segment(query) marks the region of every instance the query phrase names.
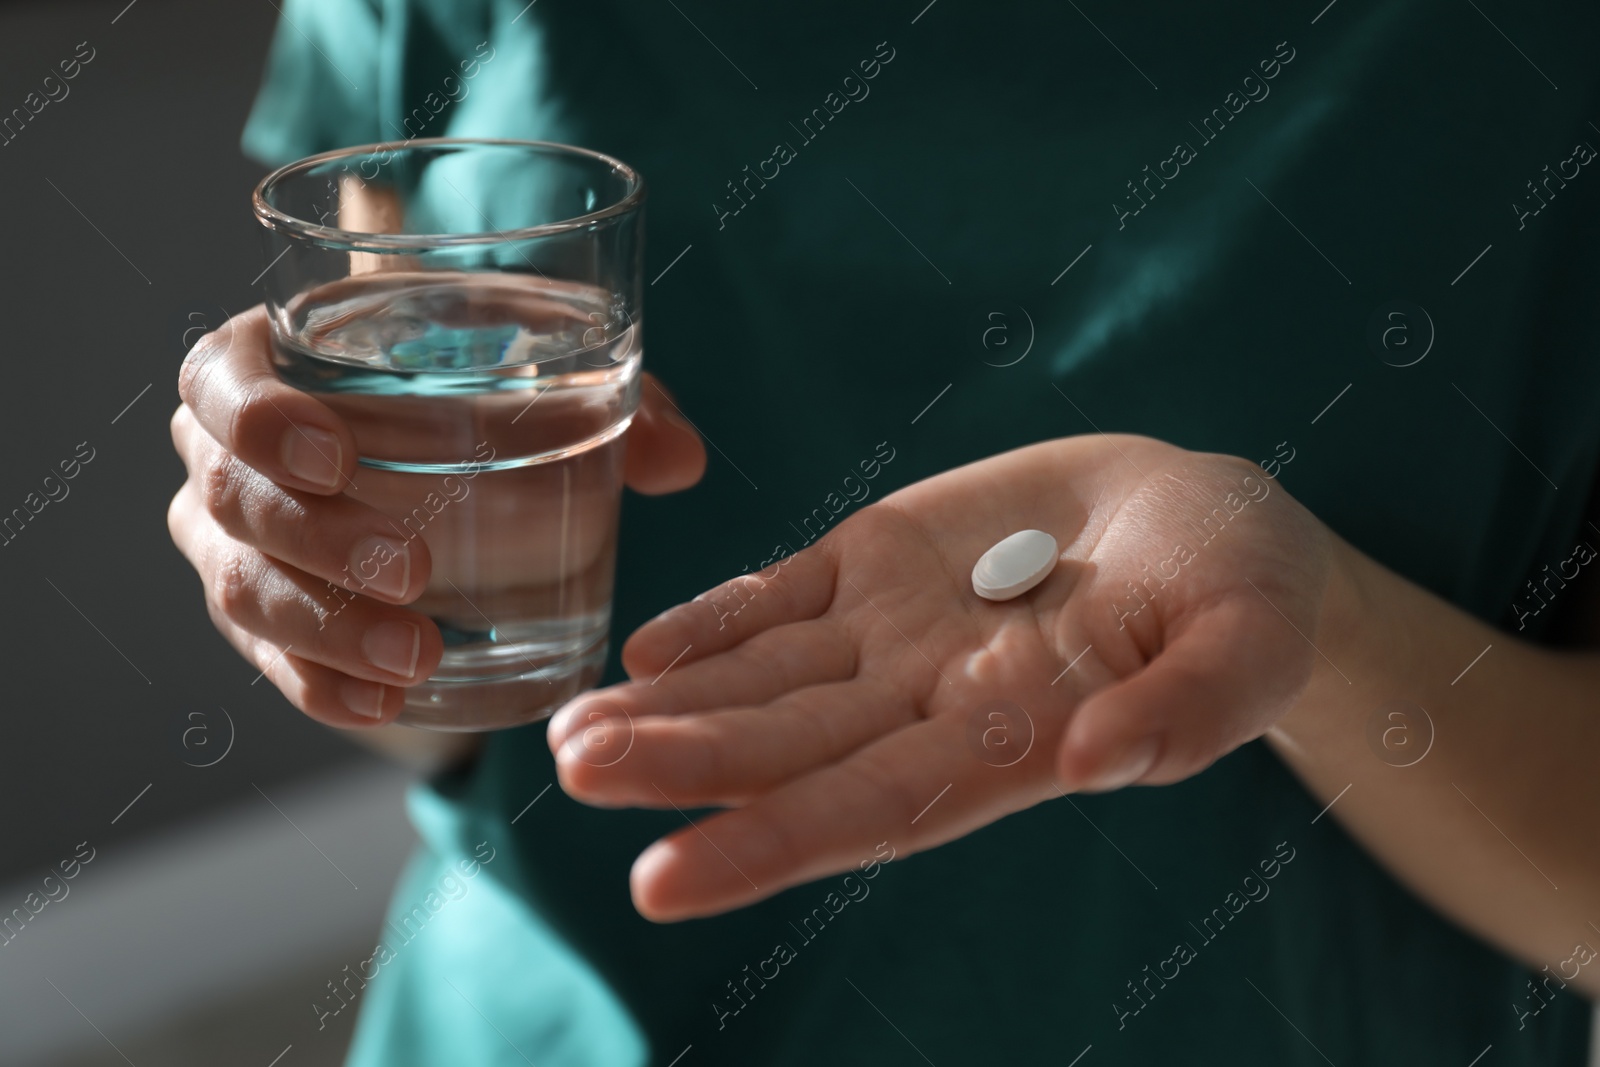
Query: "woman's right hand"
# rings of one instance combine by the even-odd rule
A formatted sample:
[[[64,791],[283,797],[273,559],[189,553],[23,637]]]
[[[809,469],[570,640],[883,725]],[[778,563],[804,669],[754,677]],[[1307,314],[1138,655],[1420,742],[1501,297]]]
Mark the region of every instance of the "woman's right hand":
[[[171,502],[167,519],[172,539],[202,578],[209,615],[219,631],[297,707],[316,720],[335,727],[370,727],[394,721],[404,702],[403,688],[424,681],[438,666],[443,650],[439,629],[427,616],[407,608],[426,589],[433,563],[423,538],[403,539],[389,516],[344,494],[357,472],[355,436],[341,418],[319,400],[282,382],[272,368],[266,311],[260,306],[238,315],[194,345],[179,373],[182,402],[170,421],[174,442],[188,475]],[[635,490],[650,494],[678,491],[700,480],[706,453],[695,431],[680,418],[660,386],[648,381],[628,436],[625,480]]]

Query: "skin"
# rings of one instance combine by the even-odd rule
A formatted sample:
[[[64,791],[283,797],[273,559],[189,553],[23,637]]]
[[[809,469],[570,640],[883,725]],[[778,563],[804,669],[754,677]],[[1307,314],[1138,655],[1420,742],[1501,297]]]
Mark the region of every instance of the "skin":
[[[405,606],[422,596],[434,563],[423,537],[405,543],[404,555],[382,564],[391,593],[378,582],[357,583],[348,570],[353,560],[371,562],[368,537],[395,535],[387,515],[343,493],[357,475],[355,436],[343,420],[320,401],[281,382],[271,366],[266,312],[256,306],[198,342],[180,369],[180,404],[171,420],[172,439],[188,473],[167,511],[170,536],[201,577],[210,618],[225,638],[300,710],[422,769],[468,758],[476,744],[471,737],[388,728],[403,705],[403,689],[428,678],[443,655],[439,629],[427,616]],[[625,481],[632,490],[647,494],[671,493],[697,483],[705,467],[705,450],[664,389],[647,373],[639,409],[626,435]],[[373,664],[365,642],[374,633],[415,637],[399,644],[415,650],[412,668],[399,673]],[[326,588],[330,580],[359,595],[335,597]],[[296,455],[303,465],[297,474],[287,464]]]
[[[727,808],[654,844],[637,859],[630,879],[637,909],[659,922],[716,914],[854,866],[885,840],[902,856],[943,843],[1059,793],[1172,783],[1200,771],[1241,743],[1262,736],[1378,862],[1432,906],[1511,954],[1588,994],[1600,990],[1600,967],[1582,967],[1575,945],[1600,945],[1600,865],[1589,846],[1600,829],[1600,789],[1587,764],[1600,746],[1600,655],[1543,649],[1498,632],[1372,561],[1334,535],[1252,464],[1139,438],[1092,436],[1046,442],[949,471],[867,506],[814,546],[755,577],[744,576],[665,613],[632,635],[622,654],[633,681],[579,698],[555,716],[548,731],[564,789],[590,804]],[[1040,587],[1006,604],[980,600],[970,588],[971,564],[998,539],[1024,527],[1050,530],[1064,546],[1060,565]],[[1370,716],[1397,698],[1428,708],[1434,737],[1421,760],[1402,768],[1381,760],[1366,738]],[[1207,544],[1194,531],[1231,490],[1247,502]],[[997,698],[1022,706],[1029,718],[991,719],[982,709]],[[1143,580],[1148,597],[1139,612],[1127,584]],[[1423,750],[1427,728],[1413,716],[1414,749]],[[1494,649],[1463,677],[1460,672],[1489,644]]]
[[[1600,655],[1543,649],[1496,631],[1370,560],[1334,535],[1254,464],[1143,438],[1096,435],[1045,442],[942,473],[865,507],[804,552],[670,609],[634,633],[622,651],[630,682],[584,695],[556,714],[547,731],[564,790],[593,805],[725,809],[656,842],[636,860],[630,884],[637,909],[658,922],[717,914],[856,865],[886,841],[901,855],[933,847],[1061,793],[1172,783],[1199,772],[1240,744],[1263,736],[1335,818],[1411,891],[1483,938],[1585,993],[1600,992],[1600,968],[1573,963],[1575,944],[1600,944],[1600,866],[1588,845],[1600,830],[1600,788],[1587,760],[1600,746]],[[400,707],[400,688],[425,678],[439,658],[437,630],[406,607],[425,583],[430,562],[419,540],[396,597],[365,596],[332,618],[305,589],[323,587],[384,516],[338,493],[355,470],[353,437],[326,406],[279,383],[267,362],[265,320],[258,308],[201,342],[185,364],[173,438],[191,473],[168,513],[174,539],[201,574],[217,628],[306,714],[377,740]],[[627,482],[639,492],[673,492],[699,480],[706,453],[652,385],[628,437]],[[1004,535],[1043,528],[1059,540],[1063,559],[1040,587],[1004,604],[978,599],[969,580],[974,560]],[[1386,764],[1368,742],[1368,719],[1395,699],[1428,708],[1433,742],[1410,767]],[[411,676],[389,676],[361,660],[361,634],[394,618],[422,626],[421,654]],[[322,428],[337,445],[317,480],[288,473],[282,444],[302,428]],[[354,716],[340,697],[345,685],[381,687],[381,719]],[[459,740],[404,730],[434,746]],[[995,700],[1026,710],[992,716]]]
[[[559,712],[548,731],[565,789],[590,803],[734,807],[648,849],[633,868],[634,900],[645,915],[665,920],[714,913],[854,865],[886,839],[902,854],[936,846],[1013,812],[1067,792],[1179,781],[1262,733],[1291,707],[1312,676],[1315,652],[1296,631],[1314,632],[1331,565],[1331,535],[1253,465],[1239,459],[1191,453],[1150,439],[1094,436],[1051,441],[972,464],[911,486],[865,509],[785,565],[730,584],[654,619],[631,638],[622,654],[634,683],[606,689]],[[972,562],[1003,536],[1027,527],[1053,532],[1063,558],[1045,583],[1011,602],[989,603],[971,591]],[[1027,718],[1003,724],[1017,752],[985,751],[985,706],[998,698],[1026,708]],[[628,757],[614,763],[586,757],[611,732],[632,734]],[[1214,504],[1227,516],[1225,532],[1203,545],[1195,530]],[[1173,557],[1180,542],[1195,547],[1186,563]],[[1142,601],[1128,583],[1147,581]]]

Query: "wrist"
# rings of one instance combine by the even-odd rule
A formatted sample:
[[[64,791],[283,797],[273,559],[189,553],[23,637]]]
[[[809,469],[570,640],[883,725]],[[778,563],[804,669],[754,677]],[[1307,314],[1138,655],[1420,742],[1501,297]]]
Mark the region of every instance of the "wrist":
[[[1322,594],[1316,632],[1306,635],[1315,648],[1310,676],[1299,698],[1267,733],[1267,740],[1277,748],[1317,749],[1330,732],[1349,733],[1351,716],[1384,693],[1406,692],[1405,665],[1415,660],[1409,652],[1413,631],[1407,623],[1409,598],[1379,589],[1387,573],[1330,531],[1327,576]]]

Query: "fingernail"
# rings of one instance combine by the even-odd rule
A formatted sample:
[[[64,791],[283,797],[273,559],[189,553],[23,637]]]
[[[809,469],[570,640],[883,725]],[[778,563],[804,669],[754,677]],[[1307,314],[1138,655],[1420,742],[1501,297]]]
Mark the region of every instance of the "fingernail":
[[[662,839],[654,842],[643,850],[633,863],[630,873],[630,879],[636,883],[653,881],[663,869],[675,860],[676,844],[673,840]]]
[[[382,670],[408,679],[415,673],[420,651],[420,630],[415,624],[397,621],[387,621],[372,627],[363,636],[361,646],[363,654],[369,663]]]
[[[557,752],[576,736],[581,738],[583,734],[607,721],[619,723],[632,721],[626,711],[611,701],[591,695],[585,695],[564,706],[550,719],[547,728],[547,737],[553,752]],[[581,752],[581,746],[574,753]]]
[[[403,598],[409,586],[410,576],[410,562],[408,546],[392,538],[381,536],[371,536],[359,543],[350,554],[350,571],[359,582],[385,596],[395,599]]]
[[[292,475],[305,481],[326,488],[337,487],[341,479],[341,446],[337,436],[325,430],[313,427],[291,426],[282,439],[281,456],[285,467]]]
[[[382,704],[386,689],[383,685],[352,678],[344,680],[340,687],[341,700],[352,713],[362,717],[376,720],[382,717]]]
[[[547,740],[553,753],[565,742],[573,724],[577,721],[576,717],[581,713],[576,705],[568,704],[553,715],[547,722]]]
[[[1149,736],[1137,742],[1118,757],[1111,760],[1101,772],[1079,787],[1085,791],[1108,791],[1126,786],[1136,781],[1149,771],[1157,756],[1160,745],[1159,736]]]

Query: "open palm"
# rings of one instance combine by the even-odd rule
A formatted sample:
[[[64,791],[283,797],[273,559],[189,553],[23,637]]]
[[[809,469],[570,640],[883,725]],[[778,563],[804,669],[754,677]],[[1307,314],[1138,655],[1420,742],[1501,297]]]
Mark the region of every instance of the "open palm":
[[[1291,705],[1307,681],[1328,564],[1328,534],[1316,520],[1246,460],[1187,451],[1146,438],[1095,436],[1052,441],[984,460],[917,483],[856,514],[815,545],[758,575],[742,576],[662,615],[633,634],[622,654],[633,681],[582,697],[553,718],[549,733],[565,790],[586,802],[612,806],[730,808],[653,844],[633,867],[634,902],[649,918],[676,919],[725,911],[870,859],[884,842],[901,854],[932,847],[1062,792],[1179,781],[1264,731]],[[970,571],[981,553],[1010,533],[1029,528],[1050,532],[1062,546],[1061,563],[1039,587],[1009,602],[991,603],[973,593]]]

